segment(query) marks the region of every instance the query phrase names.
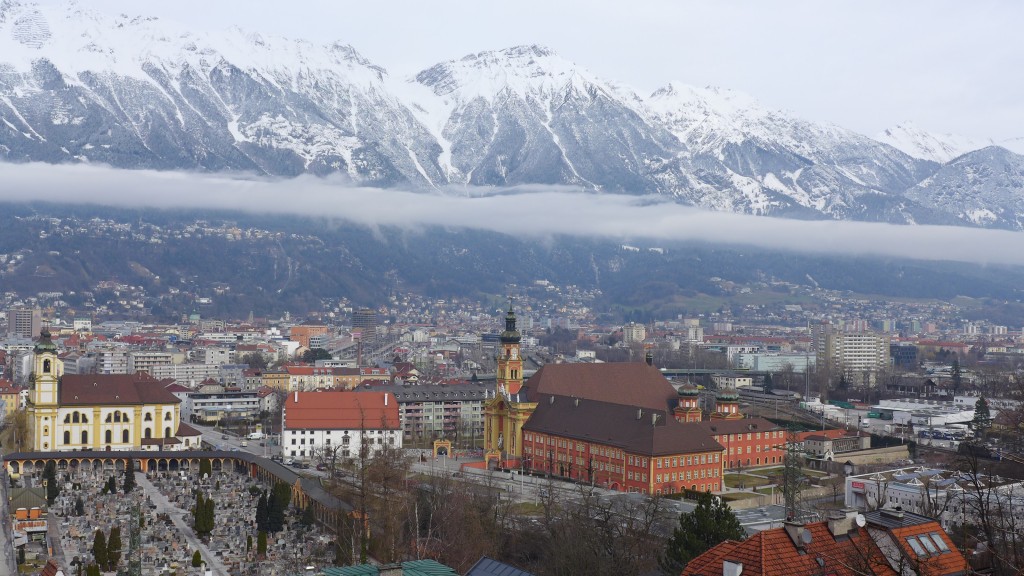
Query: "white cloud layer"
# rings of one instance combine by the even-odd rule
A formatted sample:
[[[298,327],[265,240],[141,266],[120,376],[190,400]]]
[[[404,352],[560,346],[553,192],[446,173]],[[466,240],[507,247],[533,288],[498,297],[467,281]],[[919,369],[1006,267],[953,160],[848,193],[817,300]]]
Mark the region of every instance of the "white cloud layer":
[[[305,176],[288,180],[169,172],[119,170],[100,166],[0,163],[0,202],[47,201],[57,203],[105,205],[126,208],[237,210],[254,213],[277,213],[353,222],[369,226],[397,226],[412,229],[435,225],[490,230],[517,236],[545,238],[560,234],[624,240],[637,239],[687,241],[752,245],[764,248],[826,254],[874,255],[931,260],[1024,265],[1024,233],[945,226],[903,226],[874,223],[794,220],[704,211],[667,202],[660,198],[586,193],[567,187],[532,186],[513,189],[459,189],[440,194],[348,186],[336,180]]]

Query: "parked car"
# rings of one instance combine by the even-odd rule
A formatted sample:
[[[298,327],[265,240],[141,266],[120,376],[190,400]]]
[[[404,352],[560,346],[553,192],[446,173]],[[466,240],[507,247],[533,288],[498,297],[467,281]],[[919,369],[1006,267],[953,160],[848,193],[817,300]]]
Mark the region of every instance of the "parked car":
[[[283,459],[282,456],[278,455],[272,455],[270,459],[273,461],[280,462],[282,462]]]

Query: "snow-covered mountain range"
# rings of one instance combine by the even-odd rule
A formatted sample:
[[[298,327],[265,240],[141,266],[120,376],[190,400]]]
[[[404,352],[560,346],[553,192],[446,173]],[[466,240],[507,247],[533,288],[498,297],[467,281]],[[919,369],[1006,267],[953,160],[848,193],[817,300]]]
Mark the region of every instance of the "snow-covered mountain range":
[[[217,36],[182,31],[154,18],[102,15],[75,3],[54,7],[0,0],[0,158],[10,161],[91,162],[126,168],[245,171],[270,175],[341,174],[357,184],[446,190],[463,186],[570,185],[596,191],[667,195],[682,203],[718,210],[804,218],[854,219],[900,223],[939,223],[1024,229],[1024,157],[989,143],[932,135],[906,124],[894,128],[873,139],[837,126],[814,123],[760,105],[751,97],[727,90],[671,84],[648,96],[600,77],[542,47],[524,46],[476,54],[430,67],[410,78],[394,78],[346,44],[321,45],[233,30]]]

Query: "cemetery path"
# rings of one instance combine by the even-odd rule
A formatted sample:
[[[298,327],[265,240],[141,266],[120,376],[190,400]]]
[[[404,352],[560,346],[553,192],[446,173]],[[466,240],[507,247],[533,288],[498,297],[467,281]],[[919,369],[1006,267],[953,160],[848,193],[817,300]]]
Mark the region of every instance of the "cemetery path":
[[[228,570],[212,552],[200,541],[191,527],[183,520],[182,515],[185,511],[177,507],[150,482],[143,473],[135,472],[137,485],[144,489],[156,507],[156,512],[168,514],[174,524],[193,550],[198,549],[207,563],[207,569],[212,571],[215,576],[229,576]]]

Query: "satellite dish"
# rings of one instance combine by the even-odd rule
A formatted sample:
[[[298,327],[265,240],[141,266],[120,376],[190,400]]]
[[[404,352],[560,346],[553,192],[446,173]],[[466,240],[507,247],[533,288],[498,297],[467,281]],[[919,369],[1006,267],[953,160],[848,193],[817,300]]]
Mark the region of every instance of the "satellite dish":
[[[813,538],[812,534],[810,530],[805,529],[801,531],[800,537],[802,542],[806,545],[810,544]]]
[[[864,515],[862,514],[857,514],[855,518],[855,521],[858,527],[863,527],[866,525],[866,519]]]

